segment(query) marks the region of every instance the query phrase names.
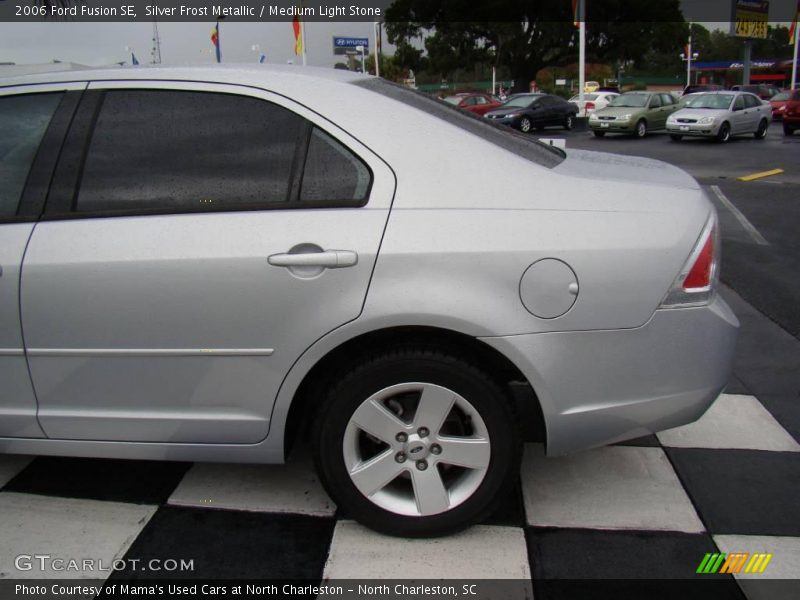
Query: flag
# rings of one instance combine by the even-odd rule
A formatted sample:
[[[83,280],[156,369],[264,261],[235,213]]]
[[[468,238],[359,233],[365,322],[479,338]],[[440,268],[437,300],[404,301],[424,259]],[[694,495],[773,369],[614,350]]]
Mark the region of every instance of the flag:
[[[132,51],[131,55],[132,59],[132,65],[137,66],[135,65],[139,65],[139,62],[134,53]]]
[[[293,19],[292,24],[294,34],[295,42],[294,53],[298,56],[303,53],[303,40],[302,36],[301,25],[297,15],[295,15]]]
[[[260,65],[261,64],[265,63],[266,58],[265,54],[262,53],[260,56],[259,61]]]
[[[216,53],[216,59],[219,64],[221,61],[220,36],[219,38],[219,23],[217,22],[214,29],[213,29],[210,37],[213,45],[214,45]]]
[[[792,45],[796,43],[797,39],[797,29],[798,21],[800,21],[800,0],[798,0],[797,8],[789,29],[789,44]]]

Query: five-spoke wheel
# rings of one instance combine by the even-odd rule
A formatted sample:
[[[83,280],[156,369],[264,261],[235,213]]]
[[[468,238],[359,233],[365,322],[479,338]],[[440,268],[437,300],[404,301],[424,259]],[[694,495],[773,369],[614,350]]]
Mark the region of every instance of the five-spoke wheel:
[[[483,518],[491,511],[516,472],[520,456],[519,437],[507,391],[480,368],[452,354],[419,349],[385,354],[363,362],[335,385],[315,421],[315,459],[320,477],[332,497],[347,515],[385,533],[407,536],[441,535],[455,531]]]

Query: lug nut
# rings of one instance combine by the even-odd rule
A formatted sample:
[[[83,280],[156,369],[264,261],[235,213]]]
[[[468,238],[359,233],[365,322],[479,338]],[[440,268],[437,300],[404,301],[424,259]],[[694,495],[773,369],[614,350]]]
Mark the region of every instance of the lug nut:
[[[396,462],[400,463],[404,463],[406,461],[406,457],[405,453],[401,452],[398,452],[395,457]]]
[[[396,435],[396,440],[399,442],[404,443],[407,441],[408,437],[406,433],[402,432],[401,432]]]
[[[424,460],[420,460],[416,462],[417,469],[422,471],[426,470],[428,466],[428,463]]]
[[[420,427],[418,430],[418,435],[421,437],[425,437],[429,434],[429,430],[425,427]]]
[[[435,455],[437,455],[441,454],[442,450],[441,446],[437,444],[433,444],[430,449],[430,452]]]

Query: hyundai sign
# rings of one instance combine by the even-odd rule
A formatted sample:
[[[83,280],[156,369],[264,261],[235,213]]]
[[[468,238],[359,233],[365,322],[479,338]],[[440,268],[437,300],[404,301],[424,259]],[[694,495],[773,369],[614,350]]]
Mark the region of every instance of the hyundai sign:
[[[333,36],[333,51],[334,55],[352,54],[356,53],[356,48],[359,46],[363,46],[365,52],[368,52],[369,44],[369,38],[365,37],[339,37]]]

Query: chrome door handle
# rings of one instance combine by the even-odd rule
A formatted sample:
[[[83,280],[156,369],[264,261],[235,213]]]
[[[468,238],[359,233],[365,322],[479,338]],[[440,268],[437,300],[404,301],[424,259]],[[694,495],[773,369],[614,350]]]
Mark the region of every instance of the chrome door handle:
[[[284,253],[272,255],[267,258],[270,265],[282,267],[305,266],[332,268],[337,268],[350,267],[356,265],[358,261],[358,256],[356,252],[341,250],[328,250],[328,251],[309,253]]]

